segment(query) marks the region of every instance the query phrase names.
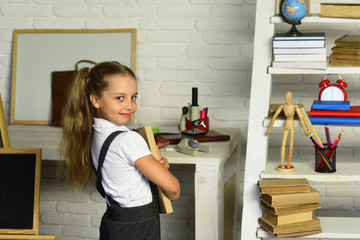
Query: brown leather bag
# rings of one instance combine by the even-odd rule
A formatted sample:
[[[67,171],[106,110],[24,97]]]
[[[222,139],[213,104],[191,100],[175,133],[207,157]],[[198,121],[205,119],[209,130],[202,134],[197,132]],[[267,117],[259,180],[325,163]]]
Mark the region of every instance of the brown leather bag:
[[[89,60],[81,60],[75,63],[75,70],[65,71],[56,71],[52,72],[51,79],[52,106],[52,117],[51,126],[61,126],[61,120],[62,110],[66,102],[67,98],[67,92],[71,84],[73,79],[78,71],[78,67],[80,63],[89,63],[95,65],[96,62]]]

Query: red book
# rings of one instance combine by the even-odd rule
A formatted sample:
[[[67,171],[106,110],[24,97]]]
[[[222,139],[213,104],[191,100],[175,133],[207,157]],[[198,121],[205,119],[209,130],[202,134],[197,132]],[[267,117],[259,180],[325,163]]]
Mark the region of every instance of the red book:
[[[311,109],[309,115],[312,116],[323,116],[342,117],[360,117],[360,106],[350,106],[350,110],[323,110]]]

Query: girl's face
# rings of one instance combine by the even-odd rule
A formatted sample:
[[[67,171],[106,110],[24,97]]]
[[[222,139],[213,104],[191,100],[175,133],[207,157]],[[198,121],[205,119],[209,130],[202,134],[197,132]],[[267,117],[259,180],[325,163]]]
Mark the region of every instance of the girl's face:
[[[136,101],[137,95],[137,84],[135,79],[129,76],[124,76],[119,74],[119,75],[110,76],[108,80],[109,82],[108,89],[104,91],[101,97],[96,97],[93,93],[90,97],[93,104],[95,108],[99,109],[103,117],[117,124],[122,125],[127,124],[132,116],[133,116],[137,109],[137,105]]]

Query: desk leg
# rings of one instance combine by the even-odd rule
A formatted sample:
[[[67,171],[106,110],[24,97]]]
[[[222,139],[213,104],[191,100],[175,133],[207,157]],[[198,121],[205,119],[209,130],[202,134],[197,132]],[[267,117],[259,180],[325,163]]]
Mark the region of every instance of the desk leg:
[[[223,222],[223,195],[222,170],[220,173],[216,172],[211,172],[201,171],[195,170],[195,229],[195,234],[196,240],[210,240],[217,239],[222,240],[224,235],[223,230],[224,229]]]

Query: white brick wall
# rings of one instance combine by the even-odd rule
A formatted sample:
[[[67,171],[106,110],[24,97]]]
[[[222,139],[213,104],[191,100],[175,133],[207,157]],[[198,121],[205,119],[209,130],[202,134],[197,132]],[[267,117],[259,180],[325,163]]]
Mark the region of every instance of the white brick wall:
[[[9,121],[10,109],[12,37],[13,29],[91,29],[114,28],[137,28],[137,73],[139,81],[139,106],[136,118],[138,122],[159,127],[178,124],[182,107],[191,101],[191,87],[199,87],[199,103],[201,107],[209,106],[210,127],[240,127],[246,134],[251,79],[254,25],[256,0],[58,0],[0,0],[0,89],[5,107],[6,117]],[[56,183],[51,168],[44,168],[41,197],[41,233],[61,235],[63,240],[96,239],[97,229],[104,206],[103,201],[90,186],[88,192],[70,193],[66,190],[63,183]],[[331,184],[325,185],[313,183],[321,190],[323,206],[321,214],[325,215],[349,213],[354,216],[360,216],[359,183]],[[177,202],[179,208],[183,207],[171,221],[165,221],[163,232],[167,239],[193,239],[194,233],[193,199],[191,178],[192,170],[186,169],[177,169],[184,178],[182,200]],[[287,90],[293,91],[295,103],[303,103],[308,110],[312,101],[319,94],[317,84],[323,76],[315,75],[300,76],[289,75],[274,78],[272,103],[284,103],[283,93]],[[360,132],[360,128],[346,128],[346,134],[342,140],[343,148],[337,150],[337,161],[359,161],[358,139]],[[300,157],[306,161],[313,161],[314,153],[311,146],[303,135],[301,129],[296,129],[294,157]],[[334,39],[343,33],[359,33],[360,25],[345,25],[334,24],[319,27],[325,29],[328,36]],[[358,94],[360,87],[358,75],[344,76],[349,83],[348,92],[353,105],[360,105]],[[276,161],[279,157],[279,147],[281,140],[281,129],[274,129],[270,137],[270,158]],[[319,0],[312,0],[311,10],[319,11]],[[335,135],[340,129],[332,129]],[[299,29],[306,29],[305,23]],[[178,226],[184,230],[179,233]],[[282,29],[289,29],[288,24]],[[244,133],[243,140],[247,137]]]

